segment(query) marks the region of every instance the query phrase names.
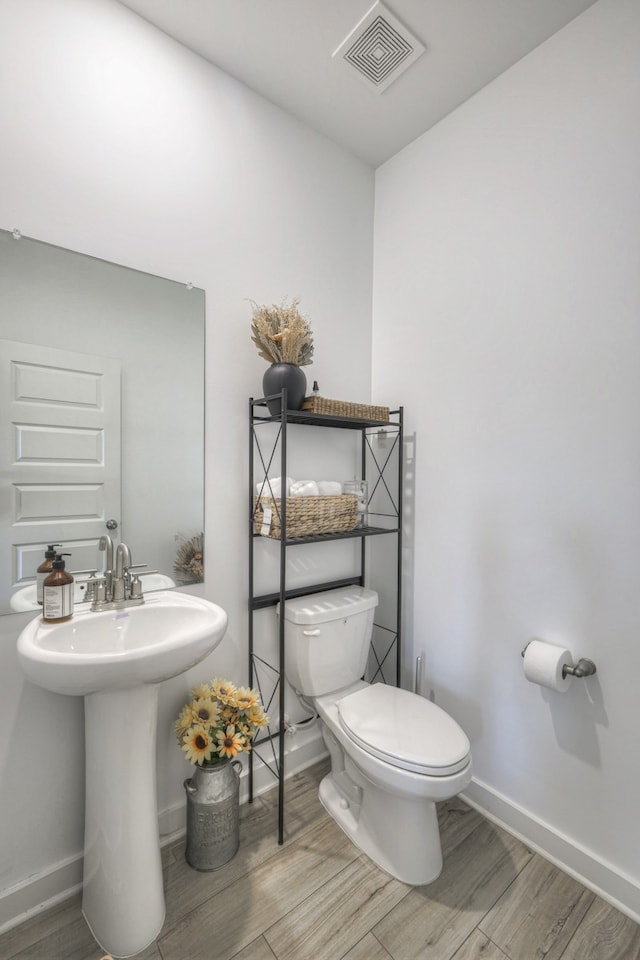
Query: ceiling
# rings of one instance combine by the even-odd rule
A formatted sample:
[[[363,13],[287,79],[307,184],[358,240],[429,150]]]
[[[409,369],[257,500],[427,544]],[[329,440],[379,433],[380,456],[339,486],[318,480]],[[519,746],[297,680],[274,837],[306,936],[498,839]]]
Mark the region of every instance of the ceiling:
[[[374,167],[384,162],[595,2],[591,0],[384,0],[387,10],[425,46],[425,51],[381,93],[338,57],[331,56],[371,8],[375,0],[119,0],[124,5],[218,67]]]

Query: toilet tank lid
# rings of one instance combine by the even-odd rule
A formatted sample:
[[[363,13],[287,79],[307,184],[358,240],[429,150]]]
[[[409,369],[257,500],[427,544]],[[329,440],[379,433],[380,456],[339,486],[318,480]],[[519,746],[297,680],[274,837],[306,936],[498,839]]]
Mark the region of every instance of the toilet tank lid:
[[[351,586],[289,599],[285,601],[285,619],[293,623],[306,624],[314,624],[338,620],[376,607],[378,603],[378,596],[375,591],[359,586]],[[279,614],[279,603],[276,610]]]

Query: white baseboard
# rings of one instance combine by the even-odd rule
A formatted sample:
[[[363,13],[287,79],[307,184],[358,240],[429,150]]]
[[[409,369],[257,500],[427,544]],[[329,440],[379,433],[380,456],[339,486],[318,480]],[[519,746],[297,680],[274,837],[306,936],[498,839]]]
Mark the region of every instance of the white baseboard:
[[[81,852],[77,856],[68,858],[0,892],[0,935],[45,910],[69,898],[81,890],[82,882],[83,856]]]
[[[640,887],[633,879],[563,834],[482,782],[474,778],[468,788],[461,796],[470,805],[488,819],[504,829],[636,922],[640,924]]]
[[[5,932],[76,894],[82,887],[83,856],[81,852],[47,868],[0,892],[0,934]],[[287,777],[299,772],[321,759],[327,753],[318,726],[314,724],[311,729],[299,731],[293,736],[286,738],[285,772]],[[178,840],[186,831],[186,799],[161,811],[158,817],[161,847]],[[254,760],[254,797],[276,787],[277,781],[262,762]],[[240,803],[248,800],[247,773],[246,767],[241,778]],[[269,754],[264,750],[265,760]]]

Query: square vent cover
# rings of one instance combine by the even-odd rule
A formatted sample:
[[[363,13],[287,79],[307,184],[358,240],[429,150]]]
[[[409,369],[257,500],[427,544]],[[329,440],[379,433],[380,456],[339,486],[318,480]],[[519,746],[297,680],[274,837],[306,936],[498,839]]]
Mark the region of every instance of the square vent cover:
[[[378,93],[382,92],[401,75],[425,50],[424,46],[398,19],[383,3],[378,0],[340,45],[332,54],[332,58],[340,58],[372,89]]]

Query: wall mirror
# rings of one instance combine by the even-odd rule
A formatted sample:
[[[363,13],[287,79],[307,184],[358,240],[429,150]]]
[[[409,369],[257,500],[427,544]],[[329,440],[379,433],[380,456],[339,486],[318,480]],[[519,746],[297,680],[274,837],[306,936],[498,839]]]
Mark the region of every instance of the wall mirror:
[[[35,574],[48,544],[58,543],[77,582],[76,599],[82,601],[82,581],[93,571],[103,569],[105,553],[98,550],[99,537],[109,534],[115,546],[121,539],[130,546],[133,565],[140,564],[144,591],[203,580],[202,544],[204,515],[204,367],[205,291],[21,236],[15,231],[0,231],[0,576],[0,614],[32,609]]]

